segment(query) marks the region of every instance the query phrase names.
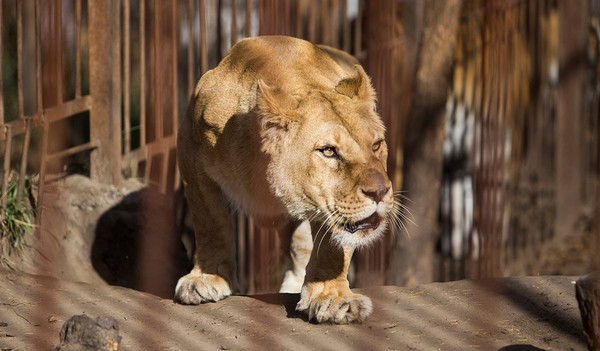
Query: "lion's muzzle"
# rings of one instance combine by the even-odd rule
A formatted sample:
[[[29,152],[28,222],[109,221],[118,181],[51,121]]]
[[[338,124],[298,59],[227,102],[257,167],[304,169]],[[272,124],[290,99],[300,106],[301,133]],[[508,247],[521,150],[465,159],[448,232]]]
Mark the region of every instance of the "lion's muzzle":
[[[361,182],[361,190],[363,194],[377,203],[381,202],[384,198],[386,194],[390,191],[391,183],[389,179],[385,173],[379,170],[374,168],[369,168],[363,175]]]

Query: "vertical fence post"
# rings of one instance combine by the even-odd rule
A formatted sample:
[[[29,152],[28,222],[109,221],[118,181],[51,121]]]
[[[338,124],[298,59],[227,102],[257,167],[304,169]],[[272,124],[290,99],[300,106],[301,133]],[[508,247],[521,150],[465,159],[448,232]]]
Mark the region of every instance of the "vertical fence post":
[[[90,139],[98,147],[91,153],[91,178],[101,182],[117,184],[121,182],[120,165],[121,137],[121,100],[120,33],[120,29],[119,0],[107,0],[103,1],[92,1],[88,2],[89,20],[89,37],[93,40],[89,40],[90,94],[92,98],[92,105],[90,115]]]
[[[556,212],[557,216],[556,229],[556,236],[563,237],[570,234],[574,231],[581,202],[581,146],[579,142],[582,130],[583,96],[583,89],[586,76],[586,49],[588,34],[588,9],[587,2],[562,0],[558,2],[559,16],[559,67],[560,83],[558,91],[556,150],[556,172],[557,177],[556,190]]]

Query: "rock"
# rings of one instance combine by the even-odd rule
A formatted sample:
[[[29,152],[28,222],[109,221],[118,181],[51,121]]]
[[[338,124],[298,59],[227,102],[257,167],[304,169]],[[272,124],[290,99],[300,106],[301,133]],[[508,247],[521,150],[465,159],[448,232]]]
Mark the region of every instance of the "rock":
[[[114,318],[108,317],[99,317],[94,320],[86,315],[75,315],[65,322],[60,332],[60,345],[54,348],[54,351],[73,351],[77,350],[94,351],[117,351],[121,340],[119,333],[118,323]]]
[[[580,310],[585,334],[587,338],[588,348],[590,350],[600,350],[600,273],[596,272],[578,280],[576,284],[576,296]]]

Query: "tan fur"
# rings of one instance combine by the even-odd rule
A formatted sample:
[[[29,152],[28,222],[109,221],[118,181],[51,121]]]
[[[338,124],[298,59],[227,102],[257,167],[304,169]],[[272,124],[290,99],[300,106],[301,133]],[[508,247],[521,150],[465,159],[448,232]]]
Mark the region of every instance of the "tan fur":
[[[350,292],[346,275],[354,247],[370,243],[383,232],[393,208],[393,194],[386,171],[387,148],[384,141],[384,127],[375,110],[374,92],[365,72],[352,56],[335,49],[319,47],[302,40],[286,37],[257,37],[244,40],[235,45],[219,65],[201,78],[189,105],[188,114],[181,124],[178,137],[178,161],[196,232],[195,266],[191,273],[181,278],[174,297],[180,302],[190,304],[219,300],[231,294],[231,287],[235,282],[235,265],[231,206],[252,215],[267,224],[283,220],[301,223],[292,237],[292,268],[281,288],[288,292],[299,292],[299,281],[305,279],[298,308],[319,322],[347,323],[362,320],[372,311],[370,299]],[[378,226],[362,226],[367,218],[373,218]]]

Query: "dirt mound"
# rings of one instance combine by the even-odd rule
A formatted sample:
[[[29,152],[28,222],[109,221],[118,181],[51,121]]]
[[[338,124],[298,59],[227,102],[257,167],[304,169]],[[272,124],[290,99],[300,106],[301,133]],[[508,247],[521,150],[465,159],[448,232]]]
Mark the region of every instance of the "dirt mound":
[[[21,257],[14,259],[19,270],[28,273],[51,276],[66,280],[102,285],[109,284],[133,288],[167,298],[172,296],[177,278],[189,271],[190,264],[176,231],[174,197],[158,194],[135,180],[128,180],[120,187],[95,182],[84,176],[72,176],[47,186],[44,195],[44,207],[42,213],[40,230],[27,238],[28,248]]]

